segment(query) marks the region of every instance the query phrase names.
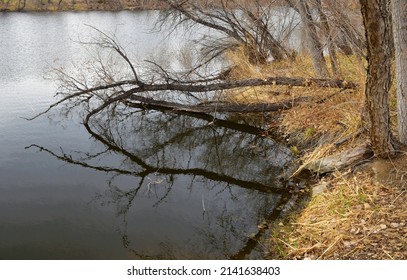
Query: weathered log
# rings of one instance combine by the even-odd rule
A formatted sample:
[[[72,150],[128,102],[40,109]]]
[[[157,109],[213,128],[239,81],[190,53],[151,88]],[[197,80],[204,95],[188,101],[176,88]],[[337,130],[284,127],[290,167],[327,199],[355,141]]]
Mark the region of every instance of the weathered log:
[[[191,82],[179,83],[147,84],[143,84],[142,91],[160,91],[169,90],[187,92],[206,92],[211,91],[232,89],[236,88],[257,86],[278,85],[286,86],[307,87],[314,85],[321,87],[329,88],[352,89],[358,88],[356,84],[350,81],[335,79],[322,79],[314,78],[292,77],[280,77],[268,77],[264,79],[245,79],[232,81],[209,83],[197,83],[193,81]],[[138,84],[136,83],[128,80],[128,84]],[[136,92],[140,92],[140,90],[136,90]]]
[[[200,113],[223,112],[231,112],[246,113],[267,112],[278,111],[280,110],[289,109],[298,105],[303,102],[310,101],[312,97],[300,97],[275,103],[261,103],[251,104],[215,103],[195,105],[190,105],[172,102],[157,100],[150,98],[142,97],[137,95],[133,95],[128,98],[132,101],[136,101],[145,104],[146,109],[169,110]],[[129,102],[128,105],[132,105]]]
[[[358,86],[354,83],[349,81],[337,79],[326,79],[308,78],[304,78],[296,77],[298,78],[280,77],[271,77],[266,79],[269,83],[270,81],[272,85],[285,85],[303,87],[307,87],[312,85],[316,85],[320,87],[334,88],[349,89],[354,89]]]
[[[345,151],[337,155],[327,157],[313,161],[307,164],[304,168],[311,171],[315,173],[322,174],[331,172],[353,166],[373,156],[373,151],[369,145],[365,144],[366,145],[361,146]]]

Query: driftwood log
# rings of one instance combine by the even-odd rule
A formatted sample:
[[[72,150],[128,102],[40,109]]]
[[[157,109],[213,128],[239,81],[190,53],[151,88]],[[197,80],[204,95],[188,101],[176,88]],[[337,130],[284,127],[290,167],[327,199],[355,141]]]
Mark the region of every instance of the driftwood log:
[[[346,168],[352,166],[356,165],[373,156],[373,152],[369,145],[365,144],[365,145],[361,146],[351,149],[345,151],[337,155],[327,157],[313,161],[305,165],[304,169],[310,170],[312,172],[320,174],[323,174]]]

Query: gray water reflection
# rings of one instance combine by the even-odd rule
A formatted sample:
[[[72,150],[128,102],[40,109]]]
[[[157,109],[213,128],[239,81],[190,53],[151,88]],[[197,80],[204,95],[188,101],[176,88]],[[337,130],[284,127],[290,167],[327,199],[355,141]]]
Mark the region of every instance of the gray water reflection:
[[[30,122],[20,118],[31,116],[43,110],[52,102],[55,89],[52,82],[43,79],[44,70],[56,61],[69,71],[75,71],[71,64],[75,61],[86,61],[89,55],[73,42],[79,33],[83,37],[90,36],[83,24],[90,24],[109,32],[114,32],[133,58],[167,57],[178,58],[175,54],[184,41],[176,37],[167,38],[161,33],[148,33],[156,16],[155,12],[80,13],[0,14],[0,180],[0,259],[116,259],[149,258],[226,258],[238,252],[247,241],[249,235],[257,231],[257,226],[278,204],[283,194],[277,176],[289,160],[290,152],[274,142],[257,136],[255,128],[238,128],[228,125],[216,127],[208,125],[209,119],[158,113],[153,111],[136,113],[128,120],[113,119],[104,126],[93,125],[93,131],[88,131],[75,115],[62,116],[57,112]],[[33,143],[49,149],[55,156],[35,148],[24,149]]]
[[[96,196],[94,203],[115,206],[117,217],[121,222],[119,229],[124,247],[129,249],[135,257],[159,259],[182,258],[229,258],[241,250],[252,235],[258,233],[257,225],[261,224],[274,210],[281,201],[284,189],[277,177],[290,162],[292,157],[290,150],[273,141],[257,135],[243,132],[245,125],[241,125],[240,131],[219,126],[209,126],[207,121],[187,116],[173,115],[152,111],[131,113],[131,118],[127,120],[119,118],[103,122],[103,126],[96,124],[88,130],[95,140],[104,145],[103,149],[93,152],[58,153],[37,146],[60,160],[86,168],[109,173],[108,190]],[[259,252],[253,256],[262,256]]]

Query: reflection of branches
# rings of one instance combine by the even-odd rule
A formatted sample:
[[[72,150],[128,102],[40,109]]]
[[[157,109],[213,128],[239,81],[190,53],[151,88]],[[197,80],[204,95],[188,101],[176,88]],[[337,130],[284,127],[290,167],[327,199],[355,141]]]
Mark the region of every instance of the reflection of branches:
[[[162,174],[176,175],[183,174],[185,175],[200,176],[211,180],[223,182],[245,188],[258,190],[262,192],[273,192],[280,193],[282,189],[268,185],[266,185],[252,181],[241,180],[231,176],[220,174],[203,169],[199,168],[172,168],[166,167],[152,166],[147,164],[137,156],[127,150],[117,147],[114,143],[108,142],[100,135],[96,134],[89,126],[85,126],[91,135],[101,142],[106,145],[112,150],[118,152],[123,155],[135,162],[144,168],[146,172],[141,172],[142,175],[151,173],[157,170]]]
[[[249,254],[250,254],[260,241],[260,240],[265,234],[268,229],[269,231],[269,225],[273,224],[276,220],[284,218],[292,211],[295,209],[297,210],[303,206],[305,200],[309,199],[309,193],[303,191],[304,185],[302,182],[296,182],[292,190],[283,194],[279,202],[264,218],[264,219],[260,225],[258,225],[258,230],[248,238],[244,246],[237,252],[233,255],[230,256],[230,259],[243,259]]]
[[[166,191],[164,195],[162,195],[162,197],[152,206],[154,207],[158,206],[161,203],[166,199],[172,189],[174,183],[174,179],[173,176],[170,176],[170,183],[168,187],[167,186]]]
[[[128,126],[122,120],[122,116],[118,117],[120,124],[111,118],[101,123],[93,122],[91,127],[85,123],[85,127],[95,140],[103,144],[104,148],[99,152],[91,153],[87,152],[82,155],[78,152],[68,154],[62,150],[57,152],[34,144],[26,148],[34,148],[47,153],[64,162],[107,173],[112,174],[112,179],[108,182],[111,196],[117,208],[117,214],[122,220],[121,232],[124,246],[134,253],[138,258],[149,258],[156,259],[169,257],[160,254],[152,256],[141,251],[135,250],[135,244],[131,244],[127,231],[127,221],[130,210],[135,204],[136,198],[143,194],[143,186],[152,191],[156,194],[153,208],[164,202],[172,191],[176,175],[187,175],[192,178],[190,191],[193,191],[192,182],[198,178],[205,180],[203,184],[211,190],[220,187],[214,193],[215,197],[226,196],[235,203],[239,203],[241,197],[232,190],[234,185],[243,188],[248,192],[260,193],[284,193],[284,189],[272,186],[272,181],[268,180],[266,184],[256,182],[258,174],[252,174],[253,180],[240,178],[242,169],[230,169],[231,164],[224,162],[223,167],[223,172],[219,172],[218,165],[225,159],[232,161],[234,157],[224,152],[236,150],[234,154],[237,159],[243,160],[247,156],[240,156],[242,151],[251,151],[244,146],[252,143],[257,136],[242,133],[238,130],[205,126],[214,133],[205,132],[201,125],[202,120],[178,115],[160,118],[155,114],[144,115],[139,111],[139,115],[127,122]],[[202,153],[202,159],[191,153],[189,159],[194,162],[184,167],[177,168],[165,161],[163,167],[158,161],[155,163],[149,162],[147,156],[140,156],[140,152],[131,150],[127,143],[137,144],[137,139],[132,139],[131,135],[137,135],[150,146],[146,148],[150,153],[159,152],[153,148],[157,144],[167,143],[167,147],[161,150],[173,155],[170,144],[167,139],[173,139],[179,145],[193,149],[205,147],[207,151]],[[234,230],[233,220],[226,221],[225,220],[216,226],[221,228],[224,236],[224,247],[234,240],[242,240],[236,237],[242,232],[230,232],[231,236],[227,237],[228,233],[224,231]],[[125,158],[120,167],[106,166],[98,162],[98,157],[105,157],[109,155],[119,155]],[[116,186],[115,178],[119,178],[122,175],[138,178],[137,184],[129,190]],[[216,151],[220,163],[212,167],[212,153]],[[148,123],[148,127],[140,123],[140,128],[136,127],[132,121],[138,121],[138,117],[144,118],[141,123]],[[191,167],[198,160],[207,168]],[[213,209],[209,203],[206,217],[211,215]],[[165,189],[156,179],[165,180]],[[121,130],[131,128],[129,134]],[[253,162],[251,158],[247,157],[247,163]],[[167,175],[167,179],[163,179],[163,175]],[[145,150],[141,146],[141,151]]]
[[[86,123],[85,126],[89,133],[97,140],[105,145],[109,150],[124,156],[141,169],[140,171],[132,171],[122,168],[117,168],[93,165],[85,161],[88,159],[92,159],[96,157],[96,155],[92,155],[86,154],[86,158],[74,159],[72,155],[68,155],[64,152],[58,154],[46,148],[36,145],[32,145],[26,148],[34,147],[42,151],[44,151],[65,162],[100,171],[105,172],[111,172],[119,174],[145,177],[150,174],[155,173],[158,169],[161,174],[176,175],[184,174],[185,175],[200,176],[208,179],[242,187],[250,189],[256,189],[262,192],[274,192],[279,193],[283,190],[279,188],[274,188],[271,186],[251,181],[247,181],[230,176],[198,168],[186,168],[186,169],[155,166],[148,164],[137,155],[116,144],[112,136],[106,137],[93,131]]]
[[[133,154],[118,147],[109,144],[109,148],[114,151],[126,156],[132,161],[140,165],[144,170],[139,172],[135,172],[123,169],[99,166],[92,165],[82,161],[73,159],[71,156],[64,153],[61,155],[55,153],[48,149],[35,144],[33,144],[25,148],[35,147],[39,149],[39,151],[44,151],[61,160],[72,164],[104,172],[113,172],[125,175],[146,176],[159,170],[161,174],[178,175],[184,175],[201,176],[211,180],[224,182],[229,184],[236,185],[243,188],[256,189],[262,192],[266,192],[281,193],[283,190],[279,188],[275,188],[258,183],[237,179],[230,176],[218,174],[217,173],[198,168],[182,169],[164,168],[154,167],[149,165]],[[94,135],[95,138],[98,138]]]
[[[93,165],[87,163],[81,159],[82,160],[77,160],[73,159],[71,155],[65,154],[62,150],[62,154],[58,154],[44,147],[34,144],[31,145],[24,148],[26,149],[33,148],[38,148],[39,151],[44,151],[58,159],[68,163],[81,166],[87,168],[93,169],[98,171],[119,173],[125,175],[140,175],[140,173],[133,172],[121,169],[109,167]],[[89,156],[90,159],[94,156]]]
[[[174,189],[176,175],[187,175],[192,179],[190,191],[193,191],[192,182],[198,178],[202,178],[204,184],[215,198],[219,198],[223,204],[222,197],[226,196],[229,203],[247,203],[233,186],[237,186],[246,193],[251,194],[256,200],[249,204],[256,210],[266,204],[256,197],[264,198],[261,193],[281,194],[287,190],[272,185],[274,179],[271,171],[266,177],[270,178],[263,183],[257,182],[259,175],[267,172],[256,173],[258,169],[269,168],[269,164],[253,164],[255,156],[247,146],[255,144],[261,145],[262,141],[256,135],[241,133],[242,127],[236,130],[213,126],[202,126],[205,122],[200,119],[181,115],[149,114],[145,115],[141,112],[124,122],[122,116],[107,118],[101,122],[93,121],[91,126],[85,123],[85,127],[95,141],[103,144],[102,150],[94,153],[85,152],[83,156],[77,152],[73,155],[68,154],[62,150],[58,152],[36,145],[27,146],[47,153],[64,162],[112,174],[113,178],[108,182],[112,201],[116,206],[118,218],[122,221],[119,230],[122,236],[123,245],[138,258],[147,259],[156,259],[174,257],[175,252],[169,249],[163,254],[150,254],[137,249],[138,245],[132,241],[128,232],[128,221],[131,211],[142,194],[147,194],[148,198],[151,190],[155,195],[150,196],[155,200],[152,206],[156,207],[165,202]],[[224,256],[230,256],[236,249],[236,242],[240,243],[245,241],[245,233],[241,226],[246,229],[249,225],[245,218],[235,219],[236,215],[235,211],[244,211],[237,209],[225,209],[226,213],[221,213],[216,218],[215,224],[210,224],[211,229],[221,231],[215,234],[209,231],[208,235],[214,234],[219,240],[212,243],[217,253],[220,248],[224,251]],[[168,139],[175,140],[175,146],[188,147],[192,149],[200,148],[200,153],[190,153],[191,164],[177,168],[170,162],[149,161],[154,155],[143,155],[144,147],[139,145],[140,139],[147,144],[148,153],[163,153],[174,154],[172,143]],[[125,160],[117,167],[104,165],[98,161],[99,157],[105,157],[110,154],[114,156],[122,156]],[[137,183],[129,189],[118,186],[114,178],[118,178],[122,175],[138,179]],[[257,170],[252,174],[248,170],[249,178],[241,177],[242,169],[234,169],[238,162],[243,160],[245,164],[256,166]],[[214,208],[214,201],[209,199],[209,204],[205,204],[206,212],[205,219],[213,218]],[[165,143],[166,147],[156,150],[153,146]],[[213,163],[213,152],[219,159],[217,163]],[[275,148],[273,142],[268,142],[270,151]],[[176,156],[186,152],[177,150]],[[133,144],[137,149],[133,150],[128,143]],[[195,167],[197,160],[201,165]],[[223,169],[219,169],[221,162]],[[255,132],[254,128],[248,130]],[[207,128],[206,132],[203,127]]]
[[[122,243],[124,247],[134,254],[134,255],[142,260],[163,260],[174,259],[174,257],[171,252],[170,249],[167,254],[164,253],[152,255],[144,252],[141,252],[131,248],[131,240],[130,242],[129,237],[127,234],[123,234],[122,237]],[[165,243],[160,247],[165,248]]]
[[[137,187],[128,191],[123,191],[119,188],[115,186],[114,186],[112,181],[109,181],[109,187],[111,191],[113,190],[116,194],[116,198],[119,200],[123,198],[124,198],[128,201],[124,204],[124,206],[120,208],[117,214],[120,216],[120,215],[124,216],[123,220],[127,220],[127,215],[129,211],[132,206],[134,200],[141,189],[143,185],[145,177],[142,177]]]
[[[91,135],[96,139],[111,149],[111,150],[123,155],[143,168],[145,169],[137,175],[147,175],[156,172],[158,169],[161,174],[177,175],[182,174],[186,175],[201,176],[211,180],[225,182],[229,184],[236,185],[244,188],[255,189],[264,192],[281,192],[281,189],[268,186],[258,183],[254,182],[246,181],[234,178],[230,176],[224,175],[198,168],[180,169],[165,167],[153,166],[148,164],[136,155],[124,149],[117,146],[114,142],[110,142],[106,140],[103,136],[98,134],[91,129],[88,125],[85,125],[86,128]]]

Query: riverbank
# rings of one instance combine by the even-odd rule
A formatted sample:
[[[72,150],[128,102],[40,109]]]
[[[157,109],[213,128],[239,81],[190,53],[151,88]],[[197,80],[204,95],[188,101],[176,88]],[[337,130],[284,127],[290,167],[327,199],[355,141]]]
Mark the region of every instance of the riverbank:
[[[320,180],[314,185],[309,187],[309,191],[313,192],[313,197],[304,208],[281,222],[283,226],[277,226],[272,230],[273,234],[268,241],[269,257],[282,259],[407,259],[407,227],[405,222],[407,218],[407,199],[405,178],[407,174],[407,151],[401,151],[399,156],[392,160],[383,160],[371,158],[364,164],[345,168],[326,175],[316,175]],[[283,113],[277,128],[282,134],[286,133],[287,141],[299,155],[303,166],[329,156],[335,156],[369,142],[366,125],[361,114],[364,103],[364,73],[344,74],[349,79],[358,83],[361,87],[354,92],[326,93],[322,96],[335,96],[331,100],[318,104],[306,104]],[[396,115],[396,108],[392,106],[392,116]],[[391,104],[396,104],[393,95]],[[321,95],[317,100],[325,100]],[[356,82],[358,76],[363,78]],[[318,170],[324,166],[318,166]]]
[[[274,259],[407,259],[407,228],[406,224],[407,216],[407,150],[403,150],[396,159],[386,160],[370,158],[362,164],[351,165],[343,169],[322,175],[316,173],[317,182],[305,190],[312,193],[312,198],[302,209],[298,209],[292,214],[269,226],[271,235],[265,242],[267,258]],[[336,155],[353,148],[365,145],[369,138],[363,118],[365,72],[364,67],[354,56],[340,56],[341,78],[359,84],[358,88],[349,90],[323,89],[312,85],[308,88],[280,87],[247,88],[230,94],[231,100],[248,103],[262,101],[275,102],[281,100],[294,99],[301,96],[310,96],[309,102],[305,102],[291,109],[268,115],[270,131],[282,135],[291,148],[298,156],[300,162],[305,166],[310,162],[329,156]],[[234,78],[250,77],[289,76],[312,77],[313,69],[308,58],[302,57],[292,62],[273,63],[273,65],[255,66],[244,60],[242,54],[232,54],[230,58],[238,67],[231,73]],[[393,88],[390,101],[392,116],[396,116],[395,95]],[[395,127],[396,122],[391,120]]]

